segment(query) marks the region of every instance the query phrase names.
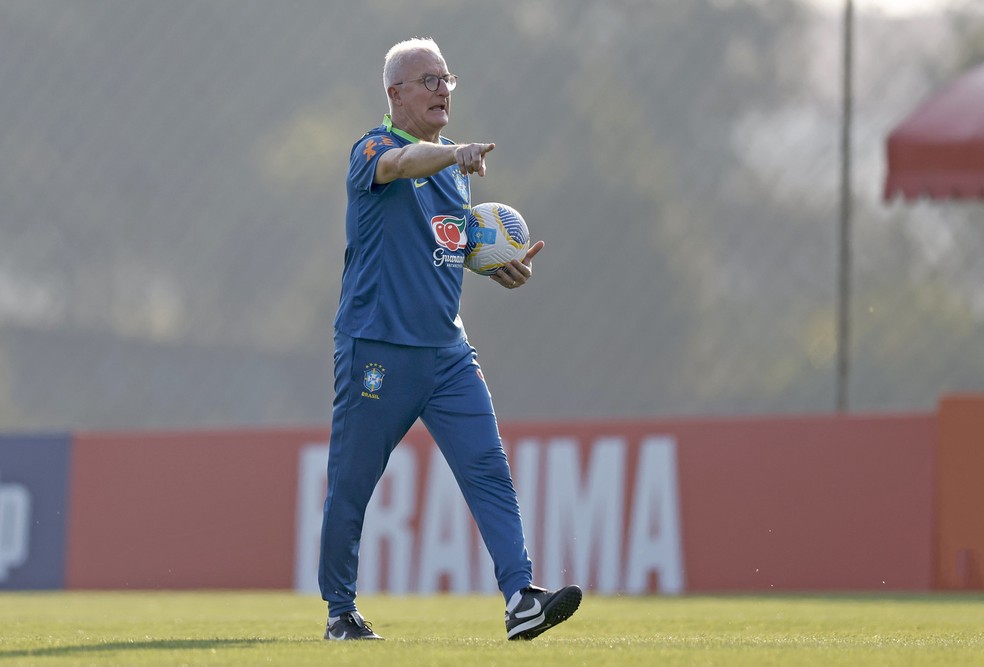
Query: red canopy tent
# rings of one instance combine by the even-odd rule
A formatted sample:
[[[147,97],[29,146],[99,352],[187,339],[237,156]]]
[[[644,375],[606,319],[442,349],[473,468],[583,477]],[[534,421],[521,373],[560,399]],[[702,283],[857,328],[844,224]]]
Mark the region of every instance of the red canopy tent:
[[[984,198],[984,63],[971,70],[933,94],[919,106],[888,135],[887,146],[888,167],[884,195],[887,201],[899,193],[907,199],[922,197],[938,199],[959,199]]]

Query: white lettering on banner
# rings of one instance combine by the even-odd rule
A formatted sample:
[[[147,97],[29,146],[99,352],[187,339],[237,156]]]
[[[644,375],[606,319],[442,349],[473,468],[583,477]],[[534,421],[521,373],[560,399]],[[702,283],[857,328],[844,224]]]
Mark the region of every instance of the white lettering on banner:
[[[495,578],[494,566],[490,555],[485,547],[483,542],[479,540],[477,555],[474,551],[473,559],[477,559],[477,566],[472,575],[472,591],[476,593],[495,594],[499,592],[497,582]]]
[[[412,452],[399,447],[391,453],[386,472],[380,480],[367,508],[360,547],[359,590],[366,593],[372,593],[385,591],[395,594],[403,594],[411,591],[414,534],[412,528],[418,476],[418,461]],[[383,553],[389,556],[383,560]]]
[[[412,452],[398,447],[390,456],[390,463],[367,509],[361,544],[359,586],[361,592],[370,593],[385,590],[394,594],[410,592],[412,552],[414,539],[411,523],[417,486],[417,461]],[[326,474],[329,446],[314,443],[300,451],[299,459],[296,522],[294,587],[298,592],[319,593],[318,575],[323,511],[327,488]],[[389,559],[383,560],[384,543],[388,548]]]
[[[470,569],[471,563],[470,544],[472,520],[465,502],[447,463],[441,455],[435,453],[430,459],[427,493],[424,502],[422,519],[418,585],[421,590],[430,591],[441,590],[442,575],[446,576],[448,584],[447,590],[454,593],[464,593],[470,590]]]
[[[24,564],[27,560],[29,553],[31,501],[30,493],[24,485],[9,483],[4,485],[0,479],[0,581],[5,581],[9,576],[11,570]]]
[[[603,438],[592,446],[586,473],[580,467],[580,448],[577,442],[569,439],[552,440],[548,445],[546,470],[549,493],[545,501],[545,519],[541,570],[546,588],[557,588],[579,580],[594,590],[607,593],[616,591],[621,570],[620,556],[623,521],[623,503],[621,492],[625,483],[625,444],[622,438]]]
[[[659,574],[659,591],[668,594],[678,594],[684,591],[684,570],[681,537],[675,442],[668,437],[649,437],[641,446],[637,468],[634,495],[632,502],[624,590],[630,593],[648,593],[648,576],[651,571]]]
[[[327,485],[326,471],[329,447],[324,444],[311,444],[301,450],[298,459],[298,479],[295,536],[295,557],[294,586],[298,592],[311,593],[319,592],[318,577],[321,525]]]
[[[512,454],[511,469],[520,507],[526,541],[527,551],[532,555],[539,553],[538,547],[541,530],[537,522],[539,515],[539,491],[541,487],[539,482],[540,456],[542,449],[539,441],[535,439],[522,439],[517,442]]]
[[[653,575],[659,592],[673,594],[685,590],[675,443],[669,436],[651,436],[639,443],[635,468],[628,469],[630,446],[623,436],[607,436],[585,446],[573,436],[544,441],[529,437],[518,440],[510,458],[529,550],[539,582],[552,588],[573,581],[601,594],[624,592],[641,594],[653,592]],[[367,510],[360,552],[359,592],[432,593],[438,590],[488,592],[496,591],[491,561],[483,546],[473,544],[474,522],[443,456],[434,447],[425,473],[419,447],[397,447]],[[322,445],[307,447],[300,455],[295,585],[301,592],[316,592],[328,447]]]

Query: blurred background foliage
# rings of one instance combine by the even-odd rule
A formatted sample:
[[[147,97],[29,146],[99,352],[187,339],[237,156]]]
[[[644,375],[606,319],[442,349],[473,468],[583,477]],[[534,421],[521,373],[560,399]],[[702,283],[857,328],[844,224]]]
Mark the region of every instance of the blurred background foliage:
[[[468,274],[461,311],[503,420],[827,412],[835,408],[837,281],[843,4],[833,0],[424,0],[417,2],[309,0],[0,0],[0,423],[4,430],[284,425],[327,422],[331,397],[331,324],[338,297],[344,236],[344,180],[350,146],[386,112],[380,67],[387,47],[409,36],[433,36],[459,79],[447,136],[458,141],[496,141],[486,178],[473,181],[473,200],[502,200],[519,208],[546,249],[535,261],[535,281],[515,294]],[[979,204],[882,202],[885,136],[925,95],[984,59],[984,5],[974,0],[892,3],[856,0],[852,273],[849,408],[853,411],[930,410],[943,392],[984,389],[984,208]]]

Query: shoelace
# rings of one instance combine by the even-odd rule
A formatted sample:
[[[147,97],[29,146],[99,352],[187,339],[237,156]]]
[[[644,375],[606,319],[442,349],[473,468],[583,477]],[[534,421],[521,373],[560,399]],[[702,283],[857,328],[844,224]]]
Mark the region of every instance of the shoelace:
[[[353,615],[350,617],[356,626],[362,628],[365,632],[360,634],[372,634],[372,624],[360,616],[355,616]]]

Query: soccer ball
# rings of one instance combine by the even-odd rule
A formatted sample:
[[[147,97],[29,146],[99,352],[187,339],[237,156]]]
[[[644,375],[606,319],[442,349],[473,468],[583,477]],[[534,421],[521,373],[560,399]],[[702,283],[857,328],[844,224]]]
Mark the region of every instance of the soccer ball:
[[[523,259],[529,246],[529,232],[525,221],[518,211],[506,204],[491,202],[474,205],[467,215],[466,228],[467,242],[465,248],[464,264],[466,268],[480,275],[492,275],[512,259]]]

